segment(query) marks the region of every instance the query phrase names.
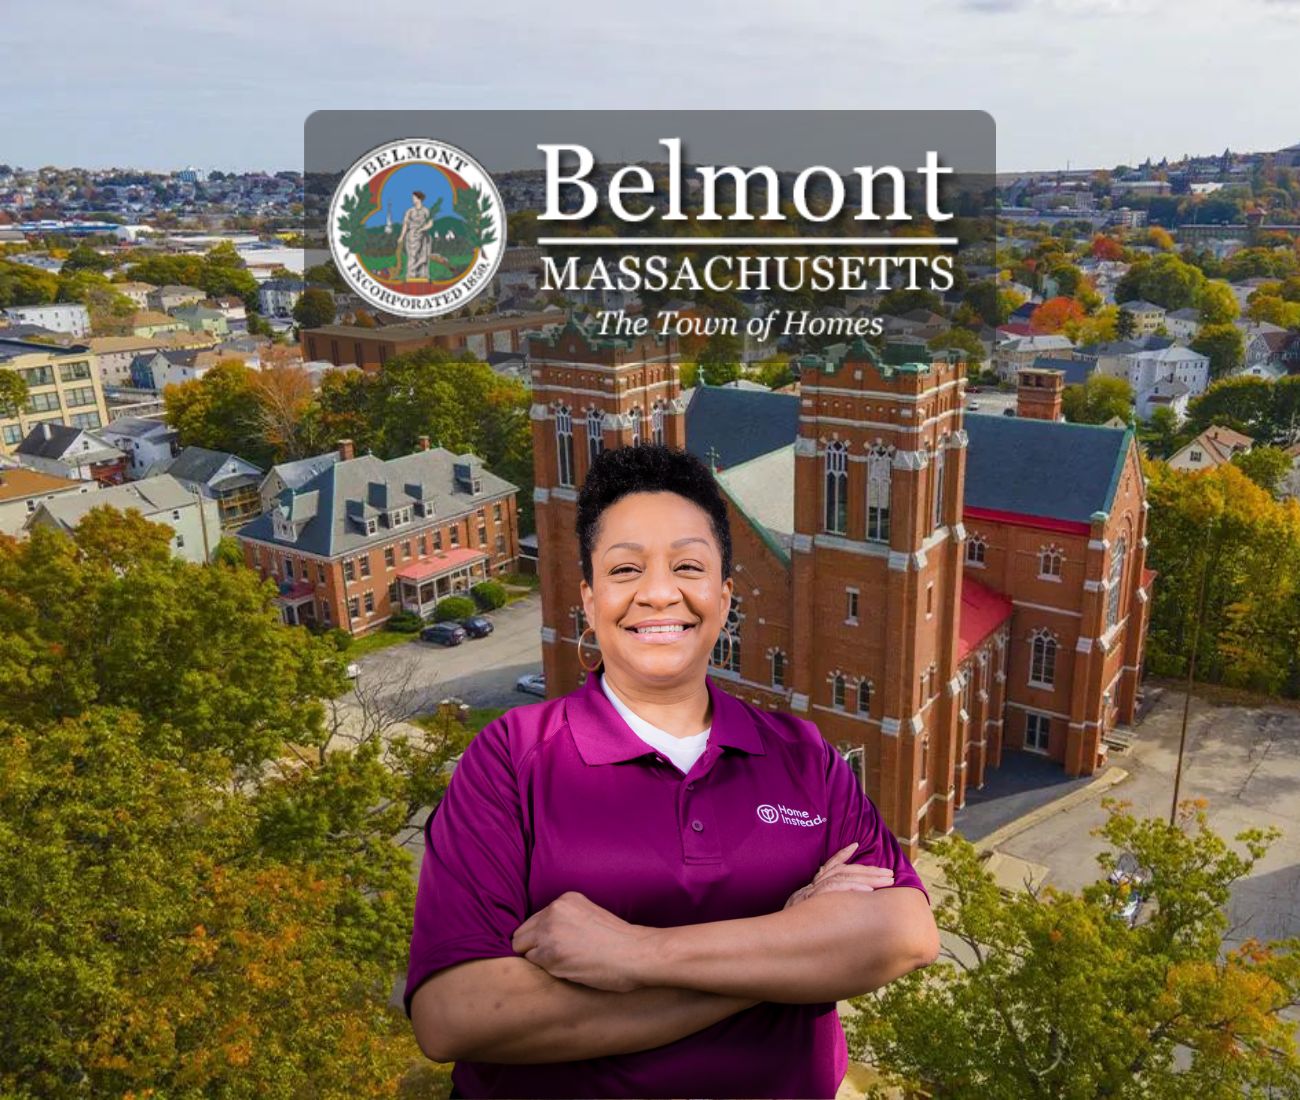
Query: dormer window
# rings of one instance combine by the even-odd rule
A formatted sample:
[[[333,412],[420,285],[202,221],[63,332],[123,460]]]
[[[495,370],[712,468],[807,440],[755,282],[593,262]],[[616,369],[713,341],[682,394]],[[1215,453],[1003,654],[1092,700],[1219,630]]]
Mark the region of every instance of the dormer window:
[[[415,514],[425,518],[434,516],[434,505],[432,500],[423,500],[416,503],[415,508]]]
[[[412,518],[412,511],[410,507],[406,507],[393,510],[389,514],[389,526],[394,527],[409,524]]]
[[[365,527],[367,535],[372,535],[377,533],[378,525],[377,519],[373,517],[365,518]]]

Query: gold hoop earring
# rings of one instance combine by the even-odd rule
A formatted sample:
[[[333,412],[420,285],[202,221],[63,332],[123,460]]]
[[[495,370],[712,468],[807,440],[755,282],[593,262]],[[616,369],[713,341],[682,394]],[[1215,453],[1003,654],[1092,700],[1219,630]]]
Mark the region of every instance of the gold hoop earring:
[[[595,635],[594,628],[587,626],[578,639],[577,651],[578,661],[583,670],[589,673],[593,672],[600,666],[603,661],[603,656],[598,659],[595,665],[589,666],[583,661],[582,650],[583,652],[584,639],[589,631],[593,636],[593,641],[595,641]]]
[[[725,639],[727,644],[727,649],[726,656],[723,662],[719,664],[715,664],[713,660],[713,649],[710,650],[709,664],[719,668],[730,669],[734,647],[732,632],[728,629],[724,629],[719,636],[719,640]]]

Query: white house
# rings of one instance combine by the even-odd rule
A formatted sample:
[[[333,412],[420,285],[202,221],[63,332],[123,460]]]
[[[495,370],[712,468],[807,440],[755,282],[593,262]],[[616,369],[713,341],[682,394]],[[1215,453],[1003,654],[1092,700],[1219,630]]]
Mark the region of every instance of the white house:
[[[95,493],[99,487],[94,481],[68,479],[18,465],[0,464],[0,534],[19,538],[28,519],[44,501],[70,494]]]
[[[293,308],[306,289],[306,285],[302,279],[274,278],[262,282],[258,289],[260,311],[264,317],[288,319],[292,318]]]
[[[1183,383],[1174,379],[1165,379],[1144,391],[1137,397],[1137,415],[1144,420],[1149,419],[1157,408],[1170,408],[1179,423],[1186,419],[1190,397],[1189,388]]]
[[[136,417],[124,417],[112,421],[99,431],[100,436],[123,452],[128,457],[127,476],[131,481],[145,477],[147,471],[157,464],[167,462],[179,451],[178,432],[159,419]]]
[[[1147,402],[1147,396],[1159,383],[1175,381],[1186,387],[1189,399],[1204,393],[1209,383],[1209,357],[1182,345],[1173,345],[1166,348],[1134,352],[1124,358],[1124,366],[1127,379],[1134,392],[1139,414]]]
[[[11,324],[27,324],[40,326],[53,332],[63,333],[79,337],[87,335],[90,331],[90,319],[86,306],[74,303],[53,304],[10,307],[3,311]]]
[[[1199,332],[1201,324],[1199,311],[1191,307],[1169,312],[1165,316],[1164,323],[1169,336],[1179,339],[1191,340],[1195,338]]]
[[[173,529],[172,548],[174,556],[196,563],[210,562],[221,535],[217,502],[188,489],[173,477],[166,474],[85,494],[63,495],[40,503],[25,525],[27,531],[38,525],[46,525],[70,533],[93,507],[107,506],[123,511],[137,510],[149,521],[166,525]]]

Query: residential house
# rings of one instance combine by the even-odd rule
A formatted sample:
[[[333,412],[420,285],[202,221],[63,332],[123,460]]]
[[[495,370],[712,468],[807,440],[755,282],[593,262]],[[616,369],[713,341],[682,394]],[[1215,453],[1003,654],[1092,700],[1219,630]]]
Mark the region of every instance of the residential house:
[[[197,446],[188,446],[157,471],[167,473],[189,488],[218,503],[221,530],[233,531],[261,513],[261,500],[258,489],[263,479],[263,470],[229,452],[220,452]]]
[[[1287,364],[1284,355],[1294,335],[1279,326],[1253,326],[1261,330],[1243,334],[1246,339],[1242,372],[1273,381],[1287,374]]]
[[[1187,397],[1193,398],[1204,393],[1209,384],[1209,357],[1188,347],[1176,344],[1162,349],[1133,352],[1125,357],[1125,375],[1133,391],[1139,412],[1148,405],[1148,395],[1159,383],[1170,381],[1181,383],[1187,390]],[[1172,400],[1172,390],[1162,391],[1161,401]]]
[[[1186,419],[1191,393],[1188,385],[1176,379],[1168,378],[1159,381],[1141,394],[1136,401],[1138,418],[1148,420],[1157,408],[1167,408],[1171,410],[1179,423]]]
[[[1168,463],[1174,469],[1192,471],[1216,468],[1229,462],[1235,454],[1250,452],[1254,441],[1248,436],[1226,427],[1216,425],[1208,428],[1169,458]]]
[[[148,309],[165,314],[179,307],[199,302],[207,296],[203,290],[192,286],[171,284],[153,288],[147,296]]]
[[[20,537],[26,522],[42,502],[69,494],[79,494],[97,491],[97,483],[64,478],[19,465],[0,464],[0,535]]]
[[[76,337],[84,337],[90,333],[90,319],[86,305],[72,303],[18,306],[5,309],[4,314],[11,323],[36,325],[51,331]]]
[[[836,750],[859,759],[861,784],[906,852],[916,853],[924,836],[959,829],[964,802],[1011,752],[1025,752],[1058,762],[1068,775],[1090,775],[1105,759],[1109,733],[1134,718],[1153,577],[1145,567],[1145,486],[1132,431],[1058,422],[1063,378],[1057,371],[1029,372],[1044,383],[1019,389],[1022,416],[964,416],[965,366],[944,356],[900,362],[860,341],[800,359],[800,397],[700,386],[688,407],[682,397],[674,340],[603,341],[571,324],[551,339],[534,339],[533,455],[542,605],[542,652],[548,695],[557,698],[575,689],[582,676],[577,647],[587,625],[577,595],[581,572],[573,532],[578,490],[596,454],[646,438],[689,450],[714,467],[730,511],[736,585],[725,623],[732,643],[716,646],[710,673],[718,686],[760,707],[792,712],[813,721]]]
[[[415,453],[385,461],[371,455],[356,457],[351,440],[340,441],[338,459],[295,488],[284,488],[271,510],[237,531],[248,565],[279,584],[282,613],[286,622],[340,627],[356,634],[376,629],[399,609],[429,615],[439,600],[451,594],[467,592],[475,583],[514,569],[519,555],[516,503],[517,487],[486,470],[476,457],[429,447],[427,437]]]
[[[56,346],[0,336],[0,370],[13,370],[25,381],[28,394],[26,405],[14,415],[7,415],[8,410],[0,410],[0,455],[10,453],[38,423],[53,423],[78,428],[97,428],[107,420],[107,413],[102,386],[94,366],[94,357],[89,348],[82,345]]]
[[[258,286],[259,310],[264,317],[291,320],[294,307],[306,288],[306,284],[301,278],[270,278]]]
[[[190,490],[170,476],[160,475],[82,495],[65,494],[40,503],[26,523],[26,531],[38,526],[46,526],[72,534],[78,524],[92,508],[107,506],[123,512],[136,511],[149,521],[170,527],[173,531],[171,546],[174,557],[196,563],[211,562],[220,537],[217,503]]]
[[[1201,327],[1200,311],[1194,308],[1184,308],[1166,313],[1164,320],[1165,327],[1169,336],[1176,339],[1193,340],[1197,335]]]
[[[138,480],[146,476],[149,470],[166,466],[179,451],[178,432],[160,419],[144,417],[122,417],[112,421],[98,432],[103,439],[123,452],[127,458],[126,476],[130,480]]]
[[[170,314],[177,320],[182,322],[189,331],[196,333],[205,333],[214,337],[225,337],[230,331],[229,323],[224,312],[195,303],[173,309]]]
[[[1155,334],[1164,322],[1168,312],[1161,306],[1141,300],[1134,300],[1119,303],[1120,312],[1132,318],[1133,327],[1132,335],[1137,338]]]
[[[187,330],[185,323],[165,313],[152,310],[145,310],[135,314],[129,319],[128,324],[133,335],[139,337],[152,337],[165,333],[172,333]]]
[[[149,308],[149,295],[156,289],[151,284],[140,282],[129,281],[128,282],[114,283],[111,290],[129,299],[135,306],[137,310],[145,310]]]
[[[12,452],[24,466],[71,480],[92,480],[104,485],[118,485],[126,479],[126,458],[120,450],[104,441],[96,431],[45,421],[36,424]]]
[[[1020,369],[1031,366],[1037,357],[1068,358],[1074,352],[1074,344],[1066,336],[1058,334],[1035,334],[1020,336],[1013,336],[1002,341],[994,350],[994,366],[1002,381],[1014,382]]]
[[[296,492],[320,473],[340,460],[339,451],[333,450],[325,453],[299,460],[274,465],[268,473],[259,488],[263,513],[271,511],[276,501],[285,490]]]

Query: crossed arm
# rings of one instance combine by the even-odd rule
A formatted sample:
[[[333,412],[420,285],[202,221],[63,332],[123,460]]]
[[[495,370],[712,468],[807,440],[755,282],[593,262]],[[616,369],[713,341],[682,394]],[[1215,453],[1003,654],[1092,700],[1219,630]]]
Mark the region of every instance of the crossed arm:
[[[449,967],[426,981],[412,998],[411,1017],[422,1051],[437,1062],[470,1059],[503,1063],[563,1062],[649,1049],[683,1038],[760,1002],[821,1003],[868,992],[935,960],[939,950],[938,934],[925,896],[915,888],[875,889],[893,884],[890,871],[846,864],[852,846],[838,853],[779,912],[756,917],[661,929],[628,924],[579,894],[567,893],[523,923],[513,937],[517,957],[476,960]]]

